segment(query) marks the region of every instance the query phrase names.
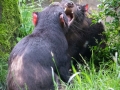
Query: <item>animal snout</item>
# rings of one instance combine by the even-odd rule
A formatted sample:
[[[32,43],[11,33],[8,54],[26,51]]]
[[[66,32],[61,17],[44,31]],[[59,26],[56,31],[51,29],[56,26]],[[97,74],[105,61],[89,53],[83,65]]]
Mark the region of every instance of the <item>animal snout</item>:
[[[74,7],[74,2],[70,1],[72,2],[68,2],[67,4],[67,7],[71,8]]]

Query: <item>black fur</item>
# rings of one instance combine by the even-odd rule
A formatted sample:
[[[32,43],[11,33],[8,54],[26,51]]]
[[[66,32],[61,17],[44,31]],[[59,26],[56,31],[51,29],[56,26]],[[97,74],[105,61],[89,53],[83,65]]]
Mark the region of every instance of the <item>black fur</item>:
[[[74,15],[73,19],[74,19],[70,25],[68,31],[69,31],[66,35],[66,36],[68,43],[68,47],[69,45],[68,51],[69,55],[75,59],[80,62],[83,62],[83,60],[81,60],[80,54],[84,57],[88,57],[86,58],[90,59],[92,53],[89,47],[98,45],[104,38],[105,40],[105,35],[103,35],[104,29],[104,27],[102,23],[101,22],[99,23],[94,24],[92,23],[92,19],[87,17],[86,14],[85,5],[75,4],[74,5],[74,6],[72,10],[73,10],[73,17]],[[106,46],[105,43],[101,43],[100,46],[102,48],[104,48]],[[69,0],[62,0],[62,5],[63,3],[64,2],[69,3],[69,1],[72,2]]]
[[[60,23],[60,14],[62,14],[64,15],[64,19],[67,25],[67,18],[62,7],[58,4],[54,4],[56,5],[51,5],[46,8],[41,12],[37,13],[38,15],[38,21],[36,26],[32,34],[25,37],[14,47],[10,55],[9,61],[8,65],[9,65],[7,80],[7,82],[8,90],[26,90],[25,87],[28,90],[54,90],[54,86],[52,78],[52,74],[51,67],[53,68],[55,76],[55,78],[56,82],[60,73],[60,75],[61,79],[65,82],[67,82],[69,78],[69,74],[70,60],[68,57],[67,53],[68,45],[64,33],[66,29],[67,31],[67,26],[63,28]]]

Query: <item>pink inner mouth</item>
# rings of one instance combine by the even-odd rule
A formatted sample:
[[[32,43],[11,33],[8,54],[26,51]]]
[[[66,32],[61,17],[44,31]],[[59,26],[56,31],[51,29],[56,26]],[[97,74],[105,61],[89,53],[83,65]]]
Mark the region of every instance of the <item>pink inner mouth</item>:
[[[68,15],[67,14],[68,20],[69,23],[71,21],[71,17]]]
[[[68,23],[70,24],[72,22],[73,18],[72,8],[66,8],[65,11],[66,14],[68,19]]]

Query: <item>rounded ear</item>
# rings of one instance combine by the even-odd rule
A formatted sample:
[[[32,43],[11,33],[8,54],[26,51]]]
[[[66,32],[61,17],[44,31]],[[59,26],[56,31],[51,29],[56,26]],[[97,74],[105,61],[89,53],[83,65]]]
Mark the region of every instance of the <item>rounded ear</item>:
[[[60,23],[63,28],[66,27],[68,27],[68,22],[67,18],[65,18],[63,13],[60,13],[60,17],[59,15],[60,19]]]
[[[83,6],[86,13],[87,11],[88,13],[88,4],[87,4]]]
[[[38,17],[38,12],[33,12],[32,17],[33,15],[32,20],[33,24],[36,26],[37,25]]]

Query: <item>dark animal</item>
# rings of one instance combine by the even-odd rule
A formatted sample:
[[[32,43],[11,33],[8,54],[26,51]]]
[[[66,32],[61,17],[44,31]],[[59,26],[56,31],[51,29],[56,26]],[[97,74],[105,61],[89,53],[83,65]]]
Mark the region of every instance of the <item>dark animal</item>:
[[[55,73],[54,74],[54,78],[56,82],[58,79],[59,74],[60,76],[60,78],[65,82],[67,82],[69,78],[70,59],[69,58],[67,54],[68,45],[65,36],[65,32],[67,32],[68,25],[68,21],[63,9],[60,4],[60,3],[55,2],[57,3],[52,4],[46,8],[41,12],[37,12],[33,14],[35,27],[34,30],[31,35],[29,35],[23,38],[13,49],[10,55],[8,66],[9,64],[7,79],[7,84],[8,90],[53,90],[55,89],[52,76],[53,77],[52,73]],[[53,68],[53,72],[52,71]]]
[[[92,19],[87,17],[86,14],[86,13],[88,10],[88,4],[84,5],[76,4],[73,3],[72,5],[74,6],[70,7],[66,3],[72,2],[69,0],[62,0],[61,4],[62,4],[63,8],[64,7],[66,11],[65,10],[66,15],[68,12],[70,16],[69,17],[74,19],[69,23],[71,23],[68,30],[70,31],[66,34],[66,36],[68,43],[69,49],[68,47],[68,52],[70,56],[77,60],[77,61],[82,63],[83,60],[81,60],[80,54],[84,57],[88,57],[86,58],[90,59],[92,53],[90,49],[91,46],[95,46],[99,44],[99,42],[100,44],[101,42],[100,47],[103,48],[105,47],[105,43],[101,43],[102,40],[105,39],[105,35],[101,34],[104,32],[104,27],[102,23],[101,22],[99,23],[94,24],[92,23]],[[69,9],[69,13],[68,11]]]

